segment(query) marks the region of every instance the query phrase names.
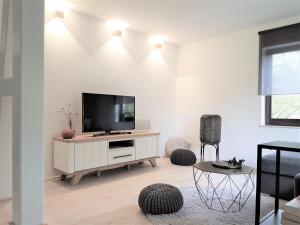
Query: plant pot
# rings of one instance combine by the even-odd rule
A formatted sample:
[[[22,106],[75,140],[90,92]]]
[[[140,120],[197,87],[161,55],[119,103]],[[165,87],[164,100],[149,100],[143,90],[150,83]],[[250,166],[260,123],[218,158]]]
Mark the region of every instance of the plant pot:
[[[75,135],[75,130],[69,129],[65,129],[67,130],[63,130],[61,134],[62,138],[65,139],[72,139]]]

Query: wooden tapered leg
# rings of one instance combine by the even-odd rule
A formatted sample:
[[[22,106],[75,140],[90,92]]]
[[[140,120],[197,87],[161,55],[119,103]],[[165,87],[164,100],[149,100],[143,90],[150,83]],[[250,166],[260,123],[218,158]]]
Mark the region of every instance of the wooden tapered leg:
[[[157,167],[157,164],[155,159],[152,159],[148,161],[151,163],[152,167]]]
[[[126,170],[130,170],[130,165],[126,165],[125,168]]]
[[[73,175],[73,176],[71,180],[71,184],[72,186],[78,184],[81,179],[83,175],[84,174],[77,174]]]
[[[60,181],[65,181],[67,178],[67,176],[63,174],[61,174],[60,179]]]
[[[95,174],[95,176],[100,177],[101,175],[101,171],[96,171]]]

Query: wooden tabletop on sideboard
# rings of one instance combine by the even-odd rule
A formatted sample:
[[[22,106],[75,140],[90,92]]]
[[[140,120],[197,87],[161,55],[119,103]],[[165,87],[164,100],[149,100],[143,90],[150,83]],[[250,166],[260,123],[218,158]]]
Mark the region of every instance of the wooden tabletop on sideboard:
[[[59,137],[55,137],[54,140],[67,143],[74,143],[90,141],[108,140],[125,139],[138,137],[149,136],[155,136],[160,135],[160,132],[148,131],[134,131],[130,134],[126,134],[128,133],[123,134],[119,134],[107,135],[93,137],[93,135],[91,134],[86,134],[78,135],[71,139],[63,139],[60,135]]]

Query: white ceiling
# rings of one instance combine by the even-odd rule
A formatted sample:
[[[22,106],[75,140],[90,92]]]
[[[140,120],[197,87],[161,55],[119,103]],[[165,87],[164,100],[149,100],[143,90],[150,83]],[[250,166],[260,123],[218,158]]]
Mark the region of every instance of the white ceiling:
[[[228,32],[288,17],[292,17],[300,14],[300,0],[70,0],[75,4],[74,9],[102,20],[119,19],[130,24],[130,29],[148,35],[158,34],[166,36],[170,42],[180,45],[203,38]]]

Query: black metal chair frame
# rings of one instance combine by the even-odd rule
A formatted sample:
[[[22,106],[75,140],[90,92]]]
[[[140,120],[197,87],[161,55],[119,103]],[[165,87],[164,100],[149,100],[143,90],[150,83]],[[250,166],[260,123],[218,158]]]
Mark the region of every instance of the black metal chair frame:
[[[218,144],[214,144],[202,143],[201,141],[201,145],[200,158],[201,161],[204,161],[205,151],[205,147],[206,145],[210,145],[214,147],[216,151],[216,160],[219,161],[219,142]]]

